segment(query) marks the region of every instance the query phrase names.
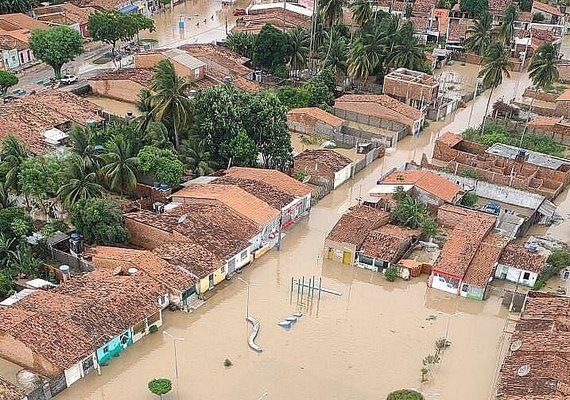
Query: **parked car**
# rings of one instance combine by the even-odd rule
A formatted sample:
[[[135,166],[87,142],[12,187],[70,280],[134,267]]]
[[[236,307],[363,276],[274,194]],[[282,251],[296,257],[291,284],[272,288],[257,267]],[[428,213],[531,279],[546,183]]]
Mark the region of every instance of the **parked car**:
[[[246,14],[246,10],[242,8],[237,8],[233,10],[233,14],[234,16],[238,16],[245,15]]]
[[[69,85],[70,84],[77,82],[78,80],[77,76],[73,75],[65,74],[60,80],[61,83]]]
[[[19,98],[16,96],[10,95],[6,95],[3,99],[3,103],[8,103],[13,101]]]

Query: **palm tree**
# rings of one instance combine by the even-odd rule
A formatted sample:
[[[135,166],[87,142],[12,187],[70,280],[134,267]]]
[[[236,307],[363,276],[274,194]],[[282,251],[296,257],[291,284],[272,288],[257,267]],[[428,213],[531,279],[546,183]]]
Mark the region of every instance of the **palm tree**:
[[[365,81],[372,72],[373,70],[373,66],[370,59],[365,45],[361,42],[357,42],[352,48],[349,54],[348,61],[348,74],[353,78],[363,80]]]
[[[106,164],[100,170],[108,182],[111,190],[119,191],[122,198],[124,192],[133,189],[137,181],[136,177],[137,173],[137,169],[139,161],[135,154],[131,145],[123,136],[119,135],[107,145],[107,153],[103,154],[102,158]]]
[[[194,138],[195,139],[187,139],[182,142],[181,151],[180,149],[181,158],[190,168],[195,176],[202,176],[211,174],[216,166],[216,163],[211,159],[211,155],[208,149],[206,140]]]
[[[96,173],[90,170],[85,159],[75,155],[68,160],[68,169],[66,172],[66,183],[60,187],[57,193],[58,197],[62,200],[65,207],[69,209],[79,200],[93,198],[102,196],[103,187],[97,183],[97,177]]]
[[[173,146],[168,137],[168,130],[164,124],[160,122],[151,122],[148,127],[144,132],[143,141],[144,145],[148,145],[156,147],[163,149],[172,149]]]
[[[427,210],[424,204],[414,199],[410,196],[406,195],[403,199],[399,201],[394,211],[394,217],[403,225],[409,228],[415,229],[419,227],[424,220],[427,214]]]
[[[388,58],[388,65],[393,68],[397,68],[404,67],[410,69],[419,69],[425,61],[426,59],[424,52],[424,48],[417,37],[414,36],[413,27],[409,24],[404,24],[398,33],[393,48],[390,52]]]
[[[95,151],[93,129],[88,127],[83,127],[75,124],[70,131],[71,145],[72,143],[71,151],[75,154],[84,159],[86,168],[90,171],[95,171],[99,169],[100,163]]]
[[[343,9],[342,11],[343,4],[343,0],[318,0],[321,15],[322,15],[326,26],[329,28],[342,21],[343,17]]]
[[[187,93],[195,84],[186,79],[177,75],[173,64],[168,60],[161,60],[155,68],[151,83],[151,89],[153,93],[150,99],[154,120],[162,122],[166,121],[170,121],[173,127],[175,148],[178,149],[180,144],[179,131],[188,127],[191,121],[192,105]]]
[[[511,3],[507,8],[503,19],[502,24],[499,29],[499,38],[501,38],[507,46],[511,43],[513,37],[514,31],[514,23],[517,17],[518,12],[517,11],[517,7],[515,4]]]
[[[331,45],[326,54],[323,58],[323,68],[327,68],[334,72],[337,77],[342,75],[346,73],[347,68],[348,46],[347,39],[341,36],[331,42]]]
[[[468,37],[463,43],[465,50],[483,57],[484,54],[491,42],[492,36],[492,17],[488,11],[482,11],[475,20],[474,25],[468,28],[467,31]]]
[[[308,59],[309,47],[309,37],[305,30],[300,28],[296,28],[287,34],[288,37],[290,52],[289,66],[291,70],[298,71],[306,68]]]
[[[363,26],[372,19],[372,9],[368,0],[357,0],[349,6],[353,16],[353,19],[358,25]]]
[[[533,57],[528,69],[530,77],[533,83],[535,90],[529,108],[524,129],[520,141],[520,146],[521,146],[527,129],[530,116],[538,90],[543,89],[559,79],[559,72],[557,67],[558,59],[556,46],[550,43],[545,43],[538,48]]]
[[[9,193],[5,184],[1,182],[0,183],[0,209],[11,207],[14,203],[9,197]]]
[[[145,88],[142,88],[137,96],[136,105],[137,109],[142,113],[132,121],[136,124],[136,128],[139,133],[143,133],[147,130],[149,125],[153,120],[153,108],[151,103],[152,95],[151,91]]]
[[[489,95],[481,128],[481,132],[484,132],[485,124],[490,103],[494,89],[502,83],[503,75],[510,77],[509,68],[512,68],[513,63],[510,59],[508,50],[506,50],[500,42],[493,42],[487,49],[483,58],[483,67],[479,73],[479,77],[483,77],[483,87],[491,89]]]
[[[10,189],[18,194],[21,192],[18,178],[22,164],[28,157],[28,153],[24,145],[13,136],[9,135],[5,139],[2,146],[1,156],[2,162],[7,168],[7,172],[5,178],[5,189]]]

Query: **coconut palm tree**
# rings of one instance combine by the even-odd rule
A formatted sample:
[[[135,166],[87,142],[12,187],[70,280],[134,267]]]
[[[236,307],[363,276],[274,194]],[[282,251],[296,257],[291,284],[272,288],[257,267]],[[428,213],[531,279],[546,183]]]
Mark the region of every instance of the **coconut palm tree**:
[[[151,82],[151,89],[153,93],[149,100],[152,107],[152,113],[154,120],[162,122],[167,121],[171,123],[173,128],[175,149],[178,149],[180,144],[179,132],[187,128],[191,121],[192,111],[192,104],[186,93],[196,85],[194,83],[182,77],[178,76],[172,63],[168,60],[161,60],[155,67]]]
[[[181,158],[190,168],[195,176],[202,176],[211,174],[216,166],[216,163],[211,159],[211,155],[208,149],[207,141],[203,139],[193,138],[184,140],[180,150]]]
[[[96,173],[90,170],[85,159],[75,155],[68,160],[68,168],[66,172],[66,183],[60,187],[57,193],[58,197],[63,201],[63,205],[69,209],[79,200],[93,198],[102,196],[103,187],[97,183],[97,177]]]
[[[513,2],[506,8],[502,23],[498,31],[499,33],[499,38],[502,39],[507,47],[511,42],[513,37],[514,31],[514,23],[517,17],[518,12],[517,7]]]
[[[341,36],[331,42],[331,45],[324,57],[322,57],[323,61],[322,68],[327,68],[334,72],[337,77],[345,74],[347,69],[348,45],[346,38]]]
[[[342,11],[343,4],[343,0],[318,0],[319,9],[324,21],[325,25],[329,28],[331,28],[338,23],[342,21],[343,17],[343,9]]]
[[[173,146],[169,139],[168,130],[164,124],[160,122],[151,122],[148,127],[144,133],[143,140],[144,145],[148,145],[163,149],[173,149]]]
[[[21,192],[18,178],[22,164],[28,157],[28,153],[24,145],[17,139],[13,136],[9,135],[5,139],[2,146],[1,155],[2,163],[6,166],[7,172],[5,178],[5,189],[10,189],[18,194]]]
[[[534,86],[534,93],[529,108],[524,129],[520,141],[520,145],[521,147],[525,135],[537,92],[542,89],[543,89],[559,79],[559,72],[557,66],[558,63],[557,50],[556,46],[550,43],[545,43],[538,48],[533,57],[528,69],[530,77]]]
[[[512,68],[513,63],[510,59],[508,50],[506,50],[500,42],[493,42],[487,49],[483,58],[483,67],[479,73],[479,77],[483,77],[483,87],[491,89],[488,98],[481,128],[481,132],[484,132],[487,115],[490,103],[494,89],[502,83],[503,75],[510,78],[509,68]]]
[[[106,164],[101,168],[101,172],[109,184],[110,190],[119,191],[121,198],[125,191],[133,189],[137,181],[136,177],[138,170],[139,161],[130,143],[123,136],[119,135],[107,144],[107,152],[101,156]]]
[[[74,125],[71,130],[69,135],[71,139],[71,145],[72,143],[71,151],[77,155],[84,159],[86,168],[90,171],[97,171],[100,166],[100,161],[98,157],[95,153],[94,132],[92,128],[88,127],[83,127],[78,125]]]
[[[415,229],[419,227],[427,214],[427,210],[424,204],[414,199],[411,196],[407,195],[400,201],[399,201],[393,213],[393,217],[401,224],[409,228]]]
[[[15,203],[10,199],[8,189],[7,191],[6,185],[2,182],[0,182],[0,209],[2,209],[10,207]]]
[[[415,37],[413,27],[411,23],[407,23],[401,27],[397,34],[393,48],[390,52],[387,60],[389,67],[396,68],[404,67],[410,69],[419,69],[426,59],[424,52],[424,48],[417,37]]]
[[[358,79],[365,81],[372,72],[373,70],[373,66],[370,59],[365,45],[361,42],[356,42],[352,48],[349,54],[348,61],[348,66],[347,70],[349,75],[353,78]]]
[[[492,17],[488,11],[482,11],[475,20],[473,25],[467,29],[467,38],[463,44],[466,51],[482,56],[484,55],[486,50],[490,44],[492,39]]]
[[[291,70],[298,71],[306,68],[308,59],[309,47],[309,37],[306,31],[300,28],[296,28],[287,34],[289,45],[290,51],[289,66]]]
[[[372,19],[373,15],[372,9],[368,0],[357,0],[349,6],[353,16],[353,20],[360,26],[363,26]]]
[[[152,112],[153,111],[153,107],[151,103],[152,95],[151,91],[143,87],[137,96],[136,105],[137,109],[142,113],[139,116],[135,117],[134,122],[136,124],[136,128],[139,133],[143,133],[147,130],[149,125],[153,120],[154,116]]]

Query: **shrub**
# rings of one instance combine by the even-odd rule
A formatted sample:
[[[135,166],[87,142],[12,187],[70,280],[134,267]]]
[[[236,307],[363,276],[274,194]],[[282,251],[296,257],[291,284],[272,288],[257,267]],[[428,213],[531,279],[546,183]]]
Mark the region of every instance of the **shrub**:
[[[391,265],[389,267],[385,269],[384,274],[386,280],[390,282],[394,282],[396,280],[397,274],[397,270],[395,266]]]
[[[233,364],[231,360],[227,358],[224,361],[224,365],[225,367],[229,367],[233,366]]]
[[[476,204],[478,200],[478,196],[471,192],[469,192],[465,194],[461,200],[461,204],[467,207],[472,207]]]
[[[415,390],[409,389],[400,389],[402,390],[397,390],[389,394],[386,400],[423,400],[425,399],[423,395],[419,392]],[[427,375],[427,368],[425,374]]]
[[[157,332],[158,331],[158,327],[155,325],[151,325],[149,328],[149,333],[151,333],[152,334]]]
[[[148,388],[150,392],[162,398],[162,396],[170,392],[172,388],[172,384],[170,380],[165,378],[158,378],[152,380],[148,382]]]

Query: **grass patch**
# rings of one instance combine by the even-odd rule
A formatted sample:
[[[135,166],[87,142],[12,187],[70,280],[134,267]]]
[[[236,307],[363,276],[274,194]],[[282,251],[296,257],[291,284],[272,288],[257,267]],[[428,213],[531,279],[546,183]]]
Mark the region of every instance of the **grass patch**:
[[[112,61],[112,58],[110,57],[100,57],[100,58],[93,60],[92,63],[96,65],[102,65]]]

